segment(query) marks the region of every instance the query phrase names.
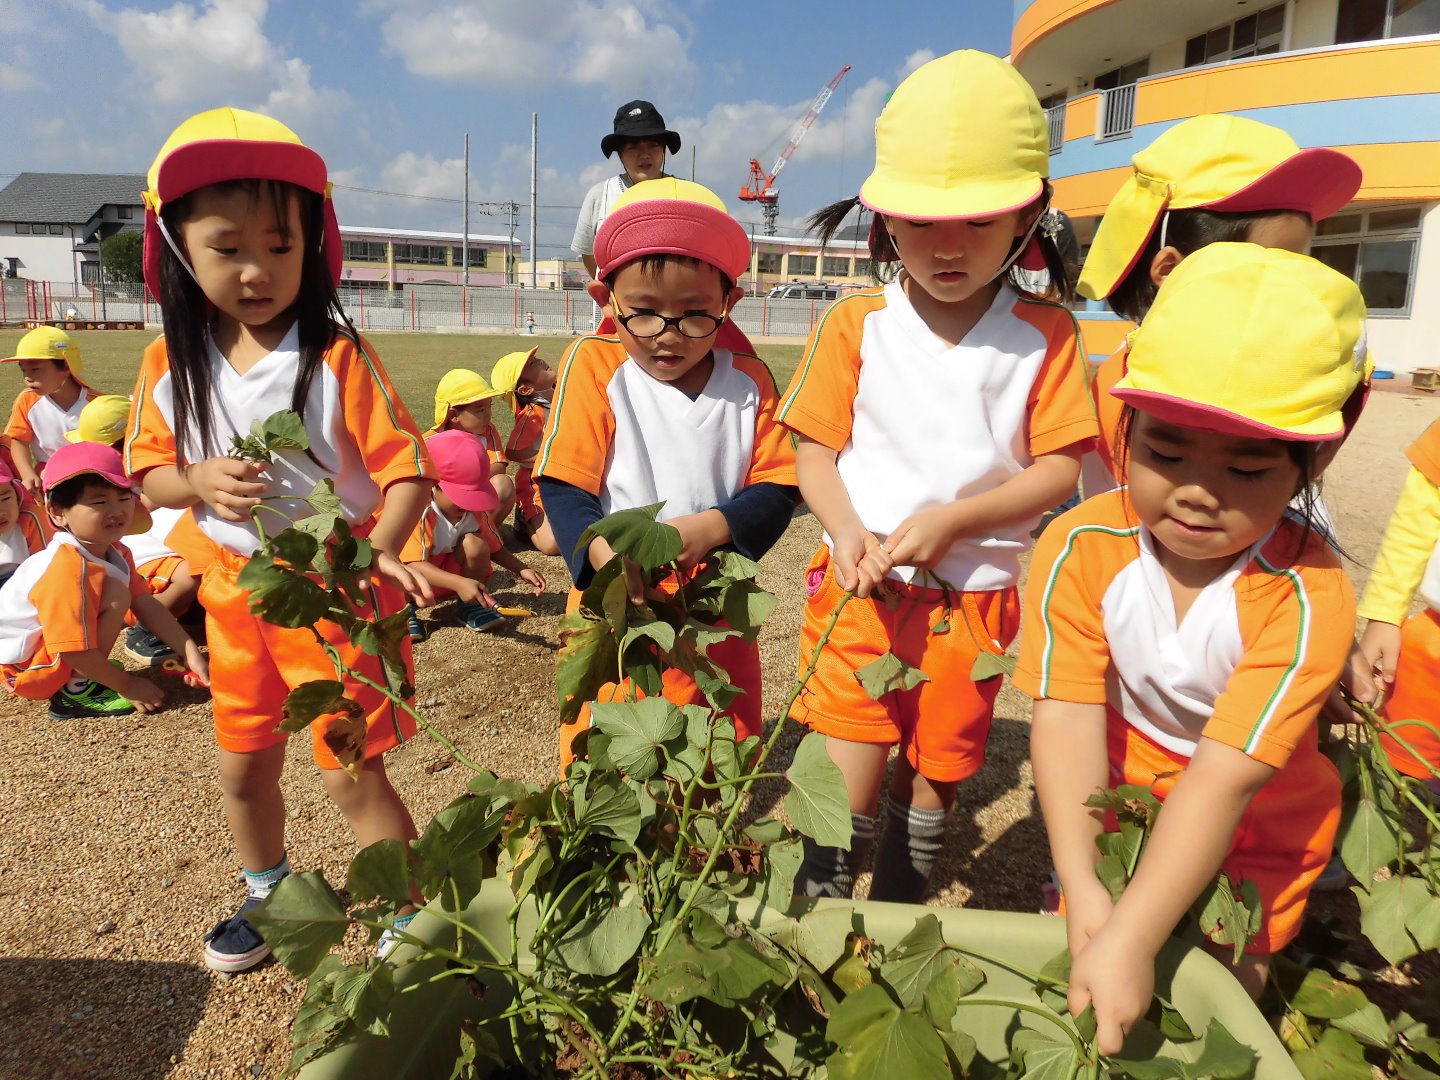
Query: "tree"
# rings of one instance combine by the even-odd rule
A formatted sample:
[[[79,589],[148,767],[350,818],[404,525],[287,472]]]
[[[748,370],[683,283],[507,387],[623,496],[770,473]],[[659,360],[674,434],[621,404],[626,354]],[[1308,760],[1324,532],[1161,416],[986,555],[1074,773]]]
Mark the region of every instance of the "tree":
[[[104,240],[101,246],[104,276],[107,283],[118,283],[139,282],[143,280],[143,233],[135,230],[126,230],[117,233]]]

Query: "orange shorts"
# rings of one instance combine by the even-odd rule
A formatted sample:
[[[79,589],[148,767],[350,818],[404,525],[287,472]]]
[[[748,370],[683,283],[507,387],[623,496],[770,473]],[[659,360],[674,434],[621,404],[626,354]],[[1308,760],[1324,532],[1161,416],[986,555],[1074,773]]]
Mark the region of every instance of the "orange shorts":
[[[994,704],[1002,681],[998,676],[975,683],[970,674],[979,653],[1003,651],[1019,629],[1019,598],[1017,589],[953,594],[949,603],[943,590],[889,583],[896,595],[849,600],[829,637],[814,672],[792,708],[791,717],[829,736],[857,743],[900,745],[912,767],[925,778],[941,782],[962,781],[982,768]],[[815,647],[844,593],[834,579],[828,548],[821,546],[805,571],[807,598],[801,632],[798,671],[806,672]],[[930,676],[915,689],[889,692],[879,701],[870,698],[854,673],[889,652]],[[943,618],[949,621],[948,633],[931,632]]]
[[[1341,814],[1341,785],[1337,769],[1314,745],[1298,747],[1290,759],[1252,799],[1240,821],[1222,867],[1232,880],[1256,882],[1262,907],[1262,926],[1245,952],[1264,956],[1281,950],[1298,935],[1311,888],[1330,860]],[[1107,730],[1112,785],[1127,784],[1147,786],[1163,801],[1189,760],[1158,745],[1111,710]],[[1116,829],[1116,821],[1107,819],[1107,829]]]
[[[525,521],[530,521],[544,513],[539,489],[533,479],[532,468],[519,468],[515,475],[515,486],[518,506]]]
[[[722,640],[709,647],[707,655],[717,665],[725,670],[731,684],[742,690],[725,712],[735,725],[738,741],[762,733],[762,676],[757,643],[737,636]],[[668,669],[662,673],[662,696],[676,705],[706,705],[704,695],[692,677],[676,669]],[[559,755],[561,776],[575,757],[572,744],[579,734],[591,726],[591,711],[587,703],[575,721],[561,726],[559,734]],[[645,695],[627,681],[605,683],[596,694],[595,700],[602,702],[626,701],[632,695],[642,699]],[[567,614],[578,611],[583,593],[572,587],[567,602]]]
[[[176,574],[187,566],[186,561],[181,555],[170,555],[149,561],[137,567],[137,572],[149,585],[152,594],[162,593],[168,588]]]
[[[37,651],[23,666],[6,664],[0,667],[0,673],[7,688],[19,696],[34,700],[46,700],[61,689],[73,676],[73,668],[60,657],[50,654],[42,639]]]
[[[267,623],[249,612],[248,594],[236,585],[236,576],[249,559],[219,548],[202,580],[199,598],[205,608],[216,735],[221,748],[237,753],[256,752],[284,742],[289,736],[276,730],[285,698],[292,688],[312,680],[336,680],[335,669],[309,629],[287,629]],[[376,757],[415,734],[415,721],[379,692],[345,678],[346,693],[364,709],[369,729],[365,757]],[[364,654],[335,623],[321,622],[316,629],[338,650],[344,664],[382,685],[386,681],[378,658]],[[370,591],[381,616],[403,610],[406,600],[401,589],[377,579]],[[318,721],[311,726],[314,758],[320,768],[337,769],[340,764],[323,742],[323,724]],[[413,681],[413,662],[408,635],[402,643],[407,670]]]
[[[1436,705],[1440,698],[1440,617],[1433,611],[1427,610],[1410,617],[1404,625],[1394,686],[1383,708],[1384,719],[1392,723],[1416,718],[1440,728]],[[1429,729],[1415,725],[1399,727],[1396,733],[1418,754],[1418,758],[1398,745],[1391,737],[1381,735],[1380,742],[1394,768],[1410,776],[1430,780],[1440,768],[1440,739]]]

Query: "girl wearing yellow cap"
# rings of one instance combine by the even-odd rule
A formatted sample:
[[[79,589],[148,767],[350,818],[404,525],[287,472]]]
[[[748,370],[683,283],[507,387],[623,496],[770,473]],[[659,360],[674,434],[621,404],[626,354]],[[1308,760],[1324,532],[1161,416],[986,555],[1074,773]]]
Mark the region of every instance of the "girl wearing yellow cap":
[[[1015,268],[1048,269],[1058,292],[1067,280],[1055,244],[1038,226],[1048,201],[1048,139],[1043,112],[1030,88],[1008,62],[967,50],[939,58],[918,69],[897,88],[876,125],[876,165],[857,197],[821,211],[815,219],[827,236],[859,201],[875,214],[870,234],[872,265],[899,269],[886,285],[835,301],[817,325],[778,414],[798,437],[799,486],[826,533],[808,569],[799,668],[817,665],[792,715],[827,735],[830,754],[846,777],[854,833],[849,851],[808,844],[796,889],[810,895],[848,896],[872,843],[877,853],[870,898],[918,902],[942,844],[945,818],[960,783],[981,768],[1000,679],[993,655],[1002,653],[1018,627],[1018,562],[1041,515],[1075,490],[1080,456],[1098,434],[1074,324],[1065,308],[1028,293]],[[872,697],[855,675],[890,657],[915,670]],[[886,834],[874,845],[881,786],[891,748],[901,751],[888,791]],[[852,593],[817,657],[817,644],[847,592]]]
[[[219,922],[206,936],[205,963],[220,971],[246,971],[270,952],[245,916],[289,871],[284,842],[284,805],[280,785],[287,736],[276,731],[286,694],[299,684],[336,675],[311,629],[281,629],[254,616],[237,578],[260,543],[250,512],[264,495],[267,507],[295,519],[312,512],[304,499],[321,480],[332,481],[351,529],[368,536],[375,554],[371,601],[380,617],[402,610],[409,591],[433,603],[433,592],[397,558],[429,499],[433,471],[416,425],[394,391],[371,346],[358,336],[337,302],[341,241],[323,160],[279,121],[224,107],[191,117],[166,140],[148,175],[144,265],[145,281],[160,302],[166,334],[146,350],[134,395],[136,405],[125,445],[127,470],[141,479],[145,495],[161,506],[191,507],[216,552],[202,579],[224,808],[249,889],[237,914]],[[416,835],[410,815],[388,779],[381,755],[414,732],[413,723],[383,694],[346,680],[346,696],[358,703],[367,720],[363,771],[352,781],[324,740],[325,716],[312,725],[313,752],[326,792],[344,813],[362,847],[383,839],[407,841]],[[231,439],[283,409],[301,413],[310,440],[309,451],[280,451],[264,466],[228,455]],[[349,667],[384,685],[384,670],[333,623],[315,626]],[[400,642],[409,668],[409,639]]]
[[[41,496],[40,470],[44,463],[65,444],[65,434],[75,427],[87,403],[95,397],[95,392],[82,381],[83,363],[80,348],[72,335],[58,327],[40,326],[26,333],[17,345],[15,354],[0,361],[17,363],[25,385],[13,404],[4,432],[4,438],[15,474],[32,498]]]
[[[1191,255],[1168,277],[1132,342],[1126,373],[1113,390],[1123,409],[1118,447],[1130,486],[1088,500],[1050,524],[1031,561],[1016,687],[1035,698],[1031,747],[1035,783],[1064,900],[1073,965],[1069,994],[1072,1013],[1094,1005],[1101,1053],[1119,1053],[1125,1032],[1150,1006],[1157,950],[1220,872],[1258,890],[1262,924],[1233,970],[1254,995],[1268,976],[1269,958],[1297,935],[1310,890],[1326,865],[1340,819],[1340,776],[1317,746],[1318,713],[1345,665],[1353,639],[1354,599],[1347,576],[1311,514],[1291,511],[1296,496],[1311,510],[1314,487],[1362,405],[1370,367],[1364,344],[1365,304],[1354,282],[1309,257],[1250,244],[1218,243]],[[1097,837],[1118,823],[1085,804],[1096,791],[1119,784],[1148,786],[1165,804],[1121,897],[1114,899],[1098,862]]]

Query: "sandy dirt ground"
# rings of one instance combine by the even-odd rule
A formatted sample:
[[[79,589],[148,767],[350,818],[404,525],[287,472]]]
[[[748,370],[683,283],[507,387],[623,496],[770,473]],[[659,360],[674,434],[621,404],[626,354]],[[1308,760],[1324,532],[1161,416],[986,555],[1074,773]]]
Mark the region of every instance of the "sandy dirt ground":
[[[150,717],[62,723],[47,720],[42,706],[8,697],[0,700],[0,720],[7,737],[0,806],[0,1077],[277,1077],[288,1060],[288,1025],[300,1001],[301,985],[274,961],[239,977],[216,976],[200,965],[201,934],[234,909],[243,892],[221,812],[209,709],[204,695],[167,681],[174,707]],[[419,705],[473,757],[502,773],[542,782],[554,768],[553,648],[567,578],[561,561],[526,552],[521,557],[550,576],[551,590],[538,600],[522,594],[502,571],[495,583],[501,604],[524,604],[538,612],[499,635],[474,635],[435,610],[433,636],[417,648]],[[1007,686],[1000,696],[986,770],[963,789],[929,902],[1034,911],[1049,864],[1027,759],[1029,701]],[[1440,398],[1378,392],[1325,483],[1357,589],[1362,583],[1405,473],[1402,449],[1440,414]],[[325,799],[305,740],[293,743],[286,776],[289,858],[298,869],[323,869],[333,883],[342,883],[353,843],[341,816]],[[763,582],[781,601],[762,638],[768,716],[775,715],[791,685],[800,608],[800,571],[819,538],[817,522],[802,513],[765,563]],[[464,789],[465,774],[437,744],[420,737],[386,758],[395,783],[421,824]],[[1316,905],[1322,914],[1353,919],[1353,901],[1343,895]]]

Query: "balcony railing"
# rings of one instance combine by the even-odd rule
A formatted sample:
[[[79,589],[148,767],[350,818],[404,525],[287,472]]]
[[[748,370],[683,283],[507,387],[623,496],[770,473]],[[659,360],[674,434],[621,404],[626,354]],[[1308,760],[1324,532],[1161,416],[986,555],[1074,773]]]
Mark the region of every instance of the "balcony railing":
[[[1103,91],[1100,103],[1099,116],[1100,123],[1096,138],[1097,142],[1130,137],[1133,129],[1137,86],[1132,83]]]
[[[1066,104],[1059,104],[1046,109],[1049,135],[1049,153],[1054,154],[1063,150],[1066,109]]]

